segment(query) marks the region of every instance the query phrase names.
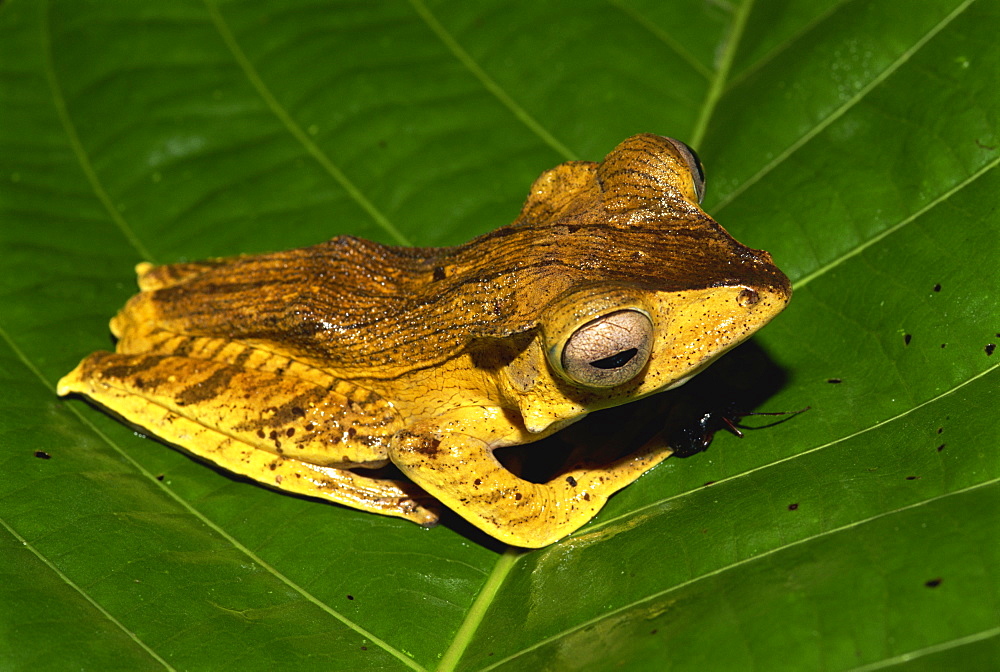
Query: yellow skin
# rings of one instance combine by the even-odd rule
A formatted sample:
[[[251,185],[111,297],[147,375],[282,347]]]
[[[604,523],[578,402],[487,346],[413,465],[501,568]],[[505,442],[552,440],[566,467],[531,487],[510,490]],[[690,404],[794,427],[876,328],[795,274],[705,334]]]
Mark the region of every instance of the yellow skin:
[[[698,207],[701,185],[697,160],[681,143],[649,134],[630,137],[599,163],[573,161],[546,172],[536,182],[516,222],[455,248],[397,248],[348,237],[293,251],[156,267],[138,264],[140,291],[111,322],[117,352],[93,352],[59,382],[58,394],[80,393],[148,431],[226,469],[278,488],[428,525],[436,524],[441,503],[493,537],[517,546],[542,548],[581,527],[601,509],[607,498],[670,455],[669,445],[651,446],[606,465],[578,463],[548,483],[528,483],[506,469],[494,458],[494,449],[537,441],[594,411],[676,387],[773,318],[790,300],[790,284],[766,253],[741,246]],[[374,478],[362,472],[394,463],[410,481]]]

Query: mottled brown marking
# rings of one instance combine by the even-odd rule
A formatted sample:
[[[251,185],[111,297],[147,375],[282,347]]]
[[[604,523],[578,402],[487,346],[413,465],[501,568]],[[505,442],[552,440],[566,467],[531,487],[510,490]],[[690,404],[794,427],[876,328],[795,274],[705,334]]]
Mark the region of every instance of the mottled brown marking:
[[[177,395],[176,400],[179,405],[185,405],[198,403],[213,399],[226,391],[233,377],[239,374],[242,370],[231,366],[226,366],[215,371],[205,380],[195,383],[186,388]]]
[[[244,347],[239,354],[233,360],[231,365],[242,368],[254,353],[253,349],[248,347]]]
[[[88,370],[101,379],[125,380],[137,374],[142,373],[154,368],[162,362],[165,356],[159,355],[148,355],[136,358],[130,358],[130,362],[126,364],[117,364],[102,366],[104,360],[112,355],[109,353],[94,353],[96,354],[87,360]]]
[[[411,433],[413,432],[400,432],[399,438],[403,444],[412,451],[429,457],[437,454],[441,441],[437,438]],[[357,441],[361,442],[365,439],[371,437],[358,437]]]
[[[187,336],[178,340],[175,346],[171,348],[171,354],[182,357],[190,354],[192,347],[196,341],[195,337],[191,336]]]

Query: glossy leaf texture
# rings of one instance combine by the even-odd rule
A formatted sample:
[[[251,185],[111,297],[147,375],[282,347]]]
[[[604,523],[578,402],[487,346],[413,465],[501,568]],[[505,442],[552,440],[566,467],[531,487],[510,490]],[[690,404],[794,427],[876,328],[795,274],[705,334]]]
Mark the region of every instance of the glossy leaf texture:
[[[19,670],[530,670],[886,670],[991,669],[1000,658],[1000,466],[996,428],[1000,174],[998,4],[992,0],[793,0],[552,2],[333,2],[7,0],[0,4],[0,630],[0,668]],[[738,240],[770,252],[795,283],[793,304],[773,324],[678,393],[713,402],[732,398],[766,411],[812,409],[741,440],[721,432],[707,453],[668,461],[615,497],[594,522],[563,542],[527,554],[498,547],[453,521],[433,530],[282,494],[227,476],[129,429],[80,401],[55,398],[54,382],[88,352],[111,346],[106,322],[134,291],[133,266],[290,248],[346,234],[421,246],[455,244],[513,220],[534,176],[566,159],[599,159],[621,139],[649,130],[695,145],[709,174],[706,207]],[[662,420],[665,397],[589,418],[584,433],[616,442],[619,431]]]

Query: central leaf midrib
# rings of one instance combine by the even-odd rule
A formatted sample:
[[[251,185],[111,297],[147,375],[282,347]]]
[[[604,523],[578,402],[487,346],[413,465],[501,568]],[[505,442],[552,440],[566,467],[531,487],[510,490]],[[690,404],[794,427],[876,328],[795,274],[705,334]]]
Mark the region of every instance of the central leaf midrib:
[[[724,91],[735,56],[736,52],[745,30],[748,18],[753,8],[754,0],[746,0],[734,15],[732,23],[723,42],[723,50],[718,67],[709,82],[709,86],[698,117],[690,135],[690,144],[696,148],[700,146],[703,140],[713,113]]]

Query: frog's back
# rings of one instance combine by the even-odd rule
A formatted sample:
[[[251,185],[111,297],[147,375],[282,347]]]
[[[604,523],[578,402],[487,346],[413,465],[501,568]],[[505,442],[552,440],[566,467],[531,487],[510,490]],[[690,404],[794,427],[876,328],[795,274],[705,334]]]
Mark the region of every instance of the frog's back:
[[[141,269],[140,286],[146,289],[125,307],[160,327],[186,334],[223,337],[267,344],[269,348],[342,372],[431,365],[458,354],[477,338],[499,338],[532,330],[547,305],[566,292],[587,284],[629,285],[666,291],[715,286],[750,276],[766,276],[775,270],[767,255],[738,244],[689,197],[670,185],[676,176],[655,164],[658,138],[639,135],[630,146],[623,143],[601,164],[574,161],[547,172],[536,182],[519,218],[512,224],[453,248],[401,248],[345,236],[297,250],[186,265]],[[776,276],[754,278],[766,282],[788,282]]]

